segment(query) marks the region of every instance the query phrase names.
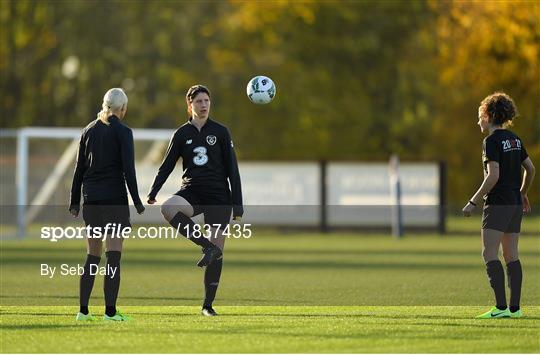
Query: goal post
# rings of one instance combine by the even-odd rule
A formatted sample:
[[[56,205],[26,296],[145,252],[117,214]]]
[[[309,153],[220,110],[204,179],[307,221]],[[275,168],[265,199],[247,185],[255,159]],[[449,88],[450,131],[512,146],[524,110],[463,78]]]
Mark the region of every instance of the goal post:
[[[403,222],[402,213],[401,190],[401,181],[399,171],[399,167],[400,163],[398,155],[391,155],[389,163],[389,176],[391,199],[392,218],[391,223],[392,235],[396,238],[400,239],[403,235]]]

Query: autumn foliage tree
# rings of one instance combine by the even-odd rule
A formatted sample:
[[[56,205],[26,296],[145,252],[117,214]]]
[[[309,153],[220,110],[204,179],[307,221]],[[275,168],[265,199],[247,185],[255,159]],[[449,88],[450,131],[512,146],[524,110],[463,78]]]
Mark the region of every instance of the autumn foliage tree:
[[[213,93],[213,115],[231,127],[241,159],[287,160],[314,159],[381,161],[398,152],[403,160],[422,161],[444,160],[448,162],[450,203],[458,205],[472,193],[481,179],[480,153],[482,136],[476,126],[477,107],[482,98],[494,91],[504,90],[515,99],[521,114],[516,121],[515,130],[522,137],[533,159],[540,156],[540,76],[539,71],[540,7],[536,2],[512,1],[283,1],[172,2],[168,1],[53,1],[5,0],[0,2],[0,100],[2,127],[18,127],[30,125],[81,127],[94,118],[105,90],[114,86],[125,87],[130,99],[128,120],[133,127],[174,128],[186,120],[183,97],[188,87],[196,83],[207,84]],[[270,76],[277,83],[277,97],[269,106],[252,105],[245,96],[245,87],[250,78],[259,74]],[[532,188],[532,201],[540,201],[540,189]]]

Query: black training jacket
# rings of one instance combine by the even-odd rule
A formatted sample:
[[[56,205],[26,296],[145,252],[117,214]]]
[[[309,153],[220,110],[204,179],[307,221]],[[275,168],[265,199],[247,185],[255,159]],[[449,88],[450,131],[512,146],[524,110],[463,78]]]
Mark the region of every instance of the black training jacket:
[[[233,144],[229,130],[223,125],[209,118],[200,131],[189,121],[176,130],[171,139],[164,159],[154,180],[148,197],[153,200],[173,170],[179,158],[182,157],[183,171],[182,186],[204,187],[206,189],[229,189],[229,181],[231,190],[233,206],[233,215],[241,217],[243,213],[241,182],[238,166]]]
[[[138,192],[134,159],[134,146],[132,130],[120,121],[118,117],[113,115],[108,118],[110,124],[108,125],[97,119],[90,123],[83,131],[81,136],[71,191],[71,207],[80,205],[81,189],[82,184],[84,202],[109,199],[126,195],[126,182],[134,205],[142,205]]]

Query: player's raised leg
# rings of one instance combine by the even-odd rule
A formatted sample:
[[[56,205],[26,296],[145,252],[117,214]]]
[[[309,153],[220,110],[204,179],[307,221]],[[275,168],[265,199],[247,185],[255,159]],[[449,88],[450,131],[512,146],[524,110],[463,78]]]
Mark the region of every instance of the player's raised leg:
[[[194,214],[194,208],[190,202],[185,197],[177,195],[173,195],[161,205],[161,212],[164,218],[168,221],[171,226],[179,231],[183,235],[194,243],[202,247],[204,255],[196,265],[200,267],[206,266],[211,262],[221,257],[221,251],[205,238],[201,237],[195,237],[193,232],[195,229],[195,223],[191,218]]]

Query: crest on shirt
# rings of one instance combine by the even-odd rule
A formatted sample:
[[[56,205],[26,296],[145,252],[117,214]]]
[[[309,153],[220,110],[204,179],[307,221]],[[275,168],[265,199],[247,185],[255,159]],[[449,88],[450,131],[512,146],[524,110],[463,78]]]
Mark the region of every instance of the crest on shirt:
[[[212,135],[208,135],[206,138],[206,140],[209,145],[213,145],[215,144],[217,140],[216,136]]]

